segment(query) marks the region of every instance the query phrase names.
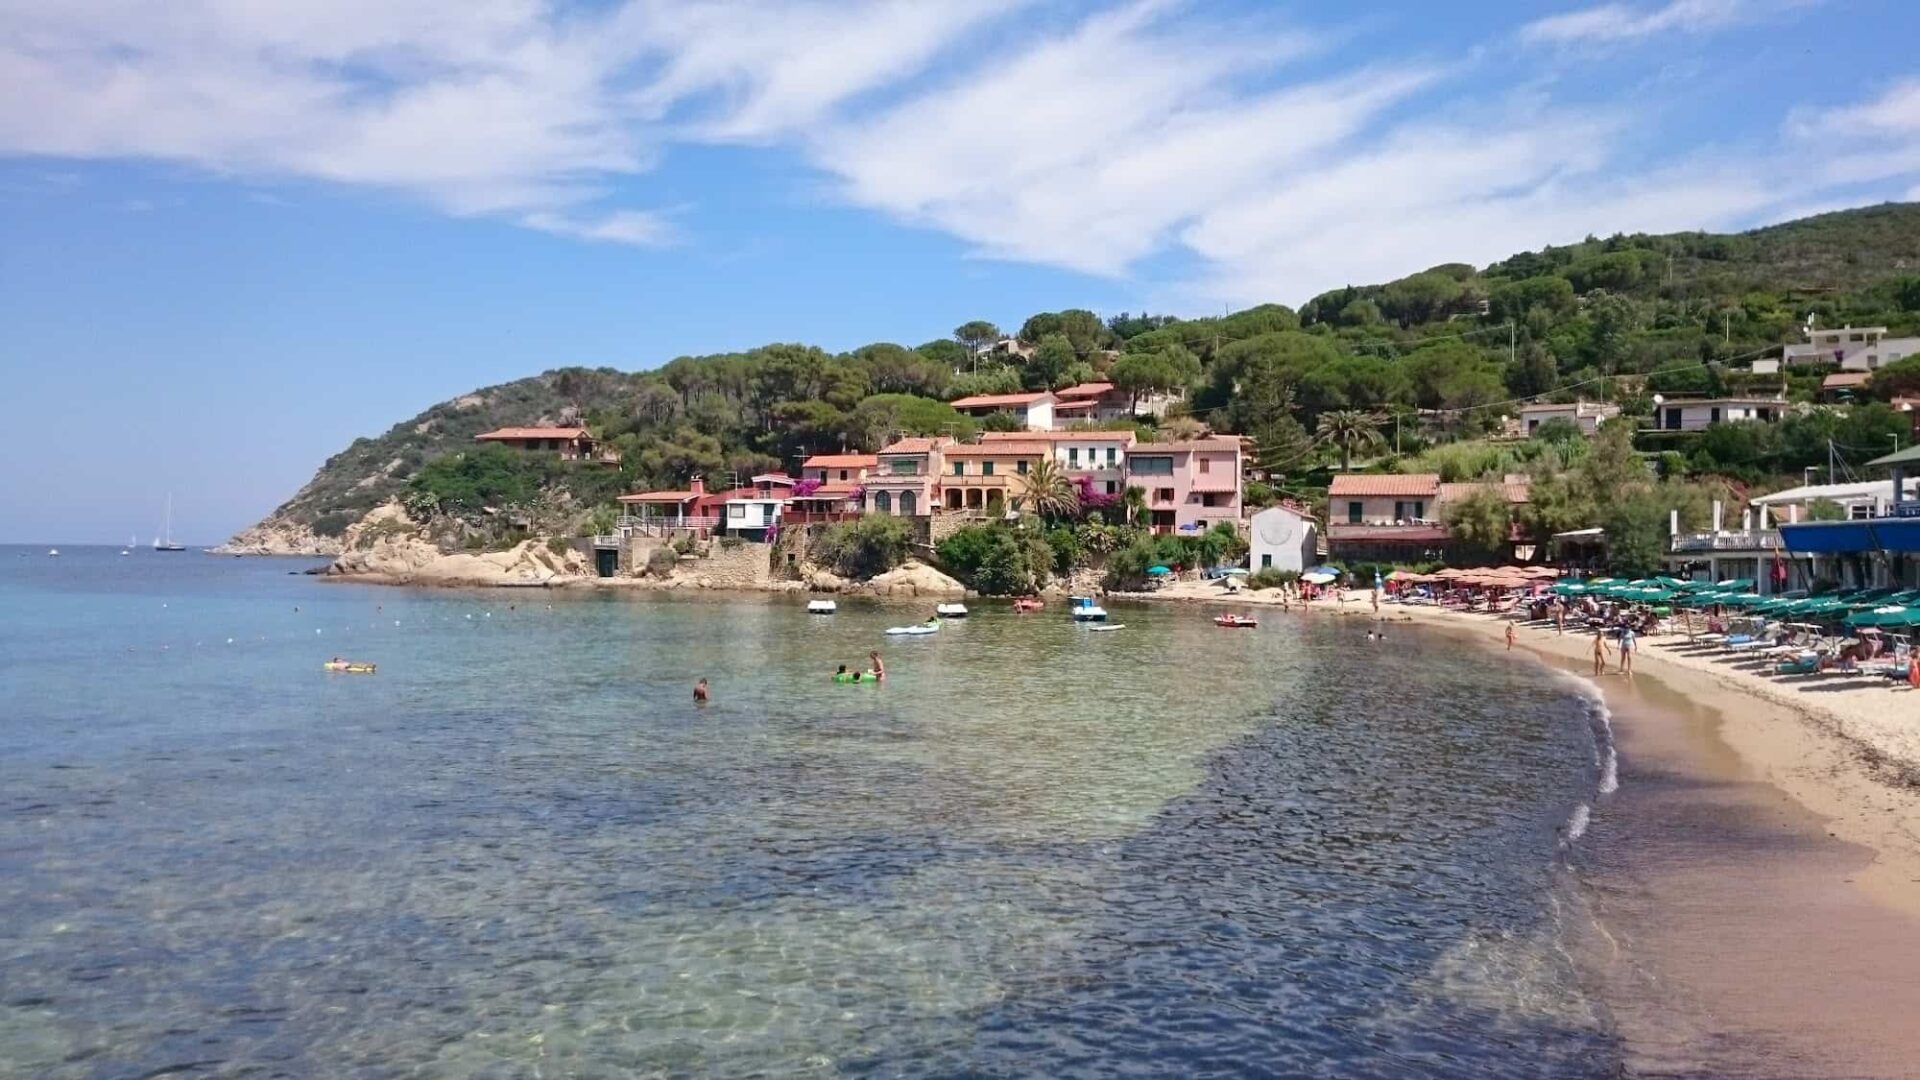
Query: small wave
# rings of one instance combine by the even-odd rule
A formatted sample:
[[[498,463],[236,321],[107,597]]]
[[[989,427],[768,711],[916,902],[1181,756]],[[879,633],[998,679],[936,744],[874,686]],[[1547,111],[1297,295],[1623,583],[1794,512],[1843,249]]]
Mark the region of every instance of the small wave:
[[[1600,770],[1598,789],[1599,795],[1611,795],[1619,789],[1618,756],[1611,719],[1612,714],[1598,685],[1590,679],[1567,672],[1559,672],[1563,678],[1574,685],[1586,704],[1595,742],[1594,751],[1596,767]]]
[[[1570,844],[1583,836],[1589,824],[1591,811],[1588,803],[1580,803],[1571,815],[1566,828],[1566,842]]]

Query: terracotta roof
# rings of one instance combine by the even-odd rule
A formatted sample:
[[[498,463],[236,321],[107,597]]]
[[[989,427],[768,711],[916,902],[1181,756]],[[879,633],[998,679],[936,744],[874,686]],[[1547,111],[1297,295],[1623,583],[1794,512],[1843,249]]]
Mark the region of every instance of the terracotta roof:
[[[1067,441],[1084,442],[1134,442],[1137,437],[1131,430],[1112,430],[1108,431],[1048,431],[986,432],[981,435],[981,443],[1034,442],[1040,441],[1053,442]]]
[[[767,473],[750,476],[750,480],[756,483],[765,482],[772,484],[780,484],[791,485],[796,482],[794,478],[784,473]]]
[[[1328,497],[1411,496],[1437,497],[1440,489],[1438,474],[1361,474],[1343,473],[1333,477]]]
[[[848,484],[824,484],[804,495],[794,495],[790,497],[795,500],[801,500],[827,498],[844,498],[851,495],[860,485]]]
[[[997,441],[990,443],[961,445],[949,448],[945,452],[946,457],[976,457],[1001,456],[1044,455],[1049,451],[1047,443],[1040,441]]]
[[[803,468],[838,468],[871,467],[877,464],[877,456],[870,454],[825,454],[811,456],[803,462]]]
[[[1094,397],[1102,395],[1113,390],[1113,385],[1109,382],[1089,382],[1075,385],[1055,392],[1057,397],[1063,398],[1076,397]]]
[[[940,437],[904,437],[882,448],[879,453],[883,455],[900,454],[922,454],[930,452],[944,441]]]
[[[1849,388],[1858,387],[1866,385],[1870,377],[1870,373],[1864,372],[1841,372],[1826,376],[1822,384],[1822,389]]]
[[[1054,407],[1057,412],[1075,412],[1092,410],[1098,407],[1098,402],[1092,399],[1075,401],[1060,401],[1055,403]]]
[[[1031,404],[1051,396],[1043,391],[1026,393],[991,395],[976,395],[955,400],[950,403],[954,408],[993,407]]]
[[[688,501],[701,497],[701,493],[690,491],[654,491],[619,496],[617,501],[639,503],[675,503]]]
[[[1139,443],[1129,449],[1129,453],[1176,453],[1192,451],[1209,451],[1216,452],[1239,451],[1243,448],[1241,438],[1236,435],[1216,435],[1205,438],[1188,441]]]
[[[587,429],[579,427],[508,427],[474,436],[476,441],[532,439],[575,439],[589,435]]]
[[[1530,486],[1527,482],[1471,483],[1443,483],[1439,485],[1438,501],[1444,503],[1459,500],[1477,490],[1485,488],[1501,492],[1508,503],[1523,504],[1529,501]]]

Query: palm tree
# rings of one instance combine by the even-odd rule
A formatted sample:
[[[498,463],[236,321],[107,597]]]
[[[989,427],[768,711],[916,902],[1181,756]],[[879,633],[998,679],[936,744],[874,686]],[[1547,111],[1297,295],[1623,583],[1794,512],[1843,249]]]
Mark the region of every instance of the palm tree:
[[[1130,485],[1124,489],[1121,501],[1124,521],[1129,527],[1135,524],[1146,514],[1146,493],[1144,488]]]
[[[1342,471],[1350,470],[1353,451],[1357,448],[1368,449],[1380,444],[1382,440],[1377,428],[1382,421],[1378,415],[1360,410],[1334,410],[1322,414],[1318,420],[1316,432],[1320,439],[1340,445]]]
[[[1077,489],[1049,453],[1031,464],[1024,477],[1022,498],[1025,508],[1047,521],[1075,515],[1081,507]]]

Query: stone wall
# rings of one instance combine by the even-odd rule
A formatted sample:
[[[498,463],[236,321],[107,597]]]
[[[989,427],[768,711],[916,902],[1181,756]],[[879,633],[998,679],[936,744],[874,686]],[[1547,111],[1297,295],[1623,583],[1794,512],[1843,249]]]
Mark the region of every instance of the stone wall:
[[[717,542],[710,546],[709,557],[685,559],[676,569],[676,577],[692,577],[704,587],[742,589],[766,587],[772,580],[771,566],[775,544],[741,542],[738,546]]]

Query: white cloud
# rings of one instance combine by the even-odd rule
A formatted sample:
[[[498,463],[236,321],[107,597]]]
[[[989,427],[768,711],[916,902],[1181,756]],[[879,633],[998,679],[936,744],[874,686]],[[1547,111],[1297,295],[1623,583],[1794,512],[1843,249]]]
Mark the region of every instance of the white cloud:
[[[1731,25],[1754,16],[1759,5],[1747,0],[1670,0],[1665,5],[1642,10],[1623,3],[1610,3],[1540,19],[1523,26],[1519,34],[1524,41],[1555,44],[1613,42],[1650,37],[1656,34],[1680,32],[1699,32]]]
[[[929,0],[859,0],[843,3],[629,1],[608,9],[560,10],[540,0],[308,0],[262,5],[240,0],[179,0],[160,6],[129,0],[0,1],[0,152],[84,158],[156,158],[233,174],[299,177],[400,191],[458,215],[499,215],[563,235],[627,243],[657,243],[668,233],[651,214],[601,207],[610,180],[652,168],[680,111],[697,114],[695,127],[713,137],[764,138],[810,124],[845,99],[911,74],[969,29],[1009,7],[1015,0],[955,5]]]
[[[1789,129],[1796,134],[1808,137],[1884,137],[1920,136],[1920,78],[1909,78],[1893,84],[1879,97],[1871,101],[1837,108],[1798,111],[1789,121]]]

